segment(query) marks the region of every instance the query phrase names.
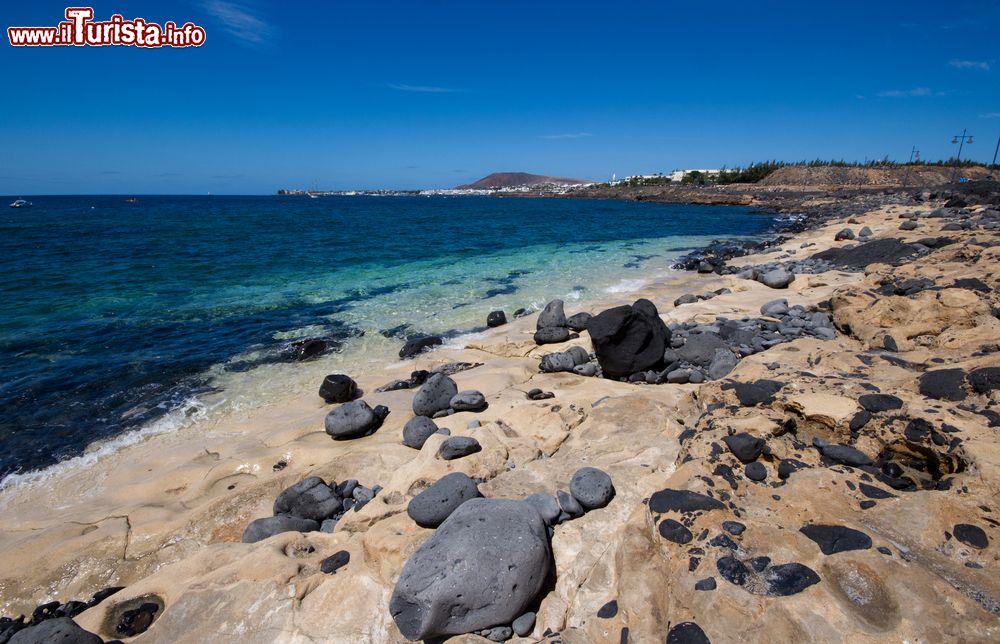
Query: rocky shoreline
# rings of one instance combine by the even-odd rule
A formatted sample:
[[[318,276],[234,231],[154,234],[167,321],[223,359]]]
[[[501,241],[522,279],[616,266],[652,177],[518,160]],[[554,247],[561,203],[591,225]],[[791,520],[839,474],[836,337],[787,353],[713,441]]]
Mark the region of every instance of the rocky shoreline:
[[[45,641],[65,632],[70,641],[401,641],[449,637],[449,641],[646,642],[813,641],[996,641],[1000,636],[1000,583],[996,581],[1000,463],[1000,186],[983,182],[958,189],[751,194],[752,204],[798,215],[772,242],[712,245],[677,262],[686,273],[570,316],[558,300],[537,315],[489,315],[488,333],[462,350],[417,342],[380,373],[330,375],[320,391],[191,432],[155,437],[84,471],[5,494],[2,503],[9,521],[0,537],[7,565],[0,584],[3,614],[32,616],[0,621],[0,644]]]

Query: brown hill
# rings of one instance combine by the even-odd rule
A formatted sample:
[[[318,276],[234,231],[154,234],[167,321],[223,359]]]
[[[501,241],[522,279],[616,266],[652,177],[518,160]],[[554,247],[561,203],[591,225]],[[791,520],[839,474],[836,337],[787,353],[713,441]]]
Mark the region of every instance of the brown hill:
[[[458,186],[454,189],[463,190],[484,190],[554,185],[561,186],[567,186],[587,184],[592,182],[587,180],[559,177],[532,174],[520,172],[498,172],[489,175],[473,183]]]

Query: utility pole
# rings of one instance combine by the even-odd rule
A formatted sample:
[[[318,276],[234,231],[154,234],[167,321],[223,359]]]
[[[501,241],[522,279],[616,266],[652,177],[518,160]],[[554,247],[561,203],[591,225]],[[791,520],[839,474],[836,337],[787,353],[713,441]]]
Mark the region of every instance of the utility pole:
[[[911,153],[907,164],[907,168],[904,174],[903,185],[904,188],[908,186],[908,182],[912,166],[915,160],[919,162],[919,158],[920,152],[914,147],[916,146],[911,146]]]
[[[991,170],[990,175],[991,180],[993,176],[993,169],[996,167],[997,161],[998,152],[1000,152],[1000,136],[998,136],[997,144],[996,146],[994,155],[990,170]]]
[[[959,148],[952,177],[953,182],[957,180],[959,171],[961,155],[964,144],[973,144],[973,135],[967,133],[967,129],[963,129],[963,133],[960,135],[956,135],[953,137],[952,144],[959,144]]]

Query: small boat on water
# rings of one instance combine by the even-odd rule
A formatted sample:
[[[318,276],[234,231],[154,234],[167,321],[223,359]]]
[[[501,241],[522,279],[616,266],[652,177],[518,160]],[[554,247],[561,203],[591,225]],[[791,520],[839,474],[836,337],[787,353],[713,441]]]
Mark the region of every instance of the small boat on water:
[[[25,200],[21,199],[18,199],[13,202],[10,205],[11,208],[18,208],[29,207],[33,204]]]
[[[137,203],[138,201],[138,199],[134,197],[130,197],[126,199],[127,204],[128,203]]]

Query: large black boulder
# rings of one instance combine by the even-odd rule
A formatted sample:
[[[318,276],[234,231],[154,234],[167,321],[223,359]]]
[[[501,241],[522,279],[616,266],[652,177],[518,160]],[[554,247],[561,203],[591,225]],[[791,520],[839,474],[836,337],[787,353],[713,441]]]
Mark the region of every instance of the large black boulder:
[[[654,303],[641,298],[633,304],[608,309],[591,318],[587,323],[587,329],[591,337],[595,353],[605,375],[612,378],[617,378],[648,370],[654,370],[661,365],[665,350],[669,346],[671,332],[660,318]]]
[[[406,562],[392,594],[389,607],[391,615],[403,636],[412,641],[426,640],[467,633],[510,623],[528,610],[544,586],[552,566],[552,555],[545,520],[532,505],[521,501],[494,499],[471,499],[461,504]]]
[[[444,342],[440,336],[427,336],[425,337],[415,338],[407,341],[399,352],[399,358],[404,359],[412,357],[435,346],[441,345]]]
[[[17,632],[8,640],[9,644],[103,644],[102,638],[80,627],[71,619],[67,617],[61,617],[46,620]],[[0,630],[6,625],[0,624]]]

